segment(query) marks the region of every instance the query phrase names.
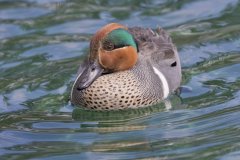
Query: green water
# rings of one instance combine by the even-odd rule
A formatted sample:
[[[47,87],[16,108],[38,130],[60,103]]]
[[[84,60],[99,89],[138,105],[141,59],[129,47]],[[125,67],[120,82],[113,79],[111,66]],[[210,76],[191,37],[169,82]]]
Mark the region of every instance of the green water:
[[[89,0],[85,1],[67,0],[0,0],[0,159],[33,159],[56,160],[85,159],[160,159],[169,160],[204,159],[233,160],[240,159],[240,20],[240,1],[236,0],[153,0],[135,1],[125,0],[121,1],[113,0]],[[92,112],[74,108],[68,101],[71,88],[79,65],[88,51],[89,39],[98,28],[110,22],[116,22],[131,26],[138,26],[155,28],[159,25],[169,32],[178,48],[183,68],[183,91],[178,95],[173,95],[167,100],[161,104],[143,109],[112,112]]]

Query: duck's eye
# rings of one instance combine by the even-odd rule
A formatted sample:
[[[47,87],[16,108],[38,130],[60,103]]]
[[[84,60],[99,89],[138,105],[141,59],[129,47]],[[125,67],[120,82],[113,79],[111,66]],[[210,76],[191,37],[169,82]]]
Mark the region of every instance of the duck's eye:
[[[114,48],[114,44],[109,41],[104,41],[103,44],[103,49],[108,51],[112,51]]]

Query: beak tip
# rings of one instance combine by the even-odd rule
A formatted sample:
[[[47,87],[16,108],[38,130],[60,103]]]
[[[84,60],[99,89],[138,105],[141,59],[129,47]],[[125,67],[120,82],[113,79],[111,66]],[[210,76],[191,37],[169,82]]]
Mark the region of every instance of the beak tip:
[[[86,88],[85,86],[79,86],[76,88],[79,92],[80,91]]]

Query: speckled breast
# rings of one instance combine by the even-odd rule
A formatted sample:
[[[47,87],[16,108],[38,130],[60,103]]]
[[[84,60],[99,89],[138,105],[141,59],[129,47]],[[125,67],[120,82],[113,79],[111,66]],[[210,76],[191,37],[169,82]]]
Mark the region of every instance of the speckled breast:
[[[128,71],[119,72],[105,75],[100,77],[96,80],[87,88],[79,91],[77,88],[78,83],[77,81],[73,87],[71,98],[72,103],[76,105],[80,105],[89,109],[100,110],[114,110],[130,108],[136,108],[143,107],[151,105],[158,103],[161,99],[160,98],[145,96],[146,95],[145,91],[148,90],[146,85],[144,86],[135,76],[132,72]]]

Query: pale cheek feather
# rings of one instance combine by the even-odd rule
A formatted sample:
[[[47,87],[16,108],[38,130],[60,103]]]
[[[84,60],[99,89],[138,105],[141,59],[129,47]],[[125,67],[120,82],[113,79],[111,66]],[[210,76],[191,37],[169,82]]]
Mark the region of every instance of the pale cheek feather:
[[[169,86],[167,81],[165,77],[158,69],[153,66],[153,69],[155,73],[159,78],[161,80],[163,87],[162,85],[163,89],[163,98],[167,98],[167,97],[169,93]]]

